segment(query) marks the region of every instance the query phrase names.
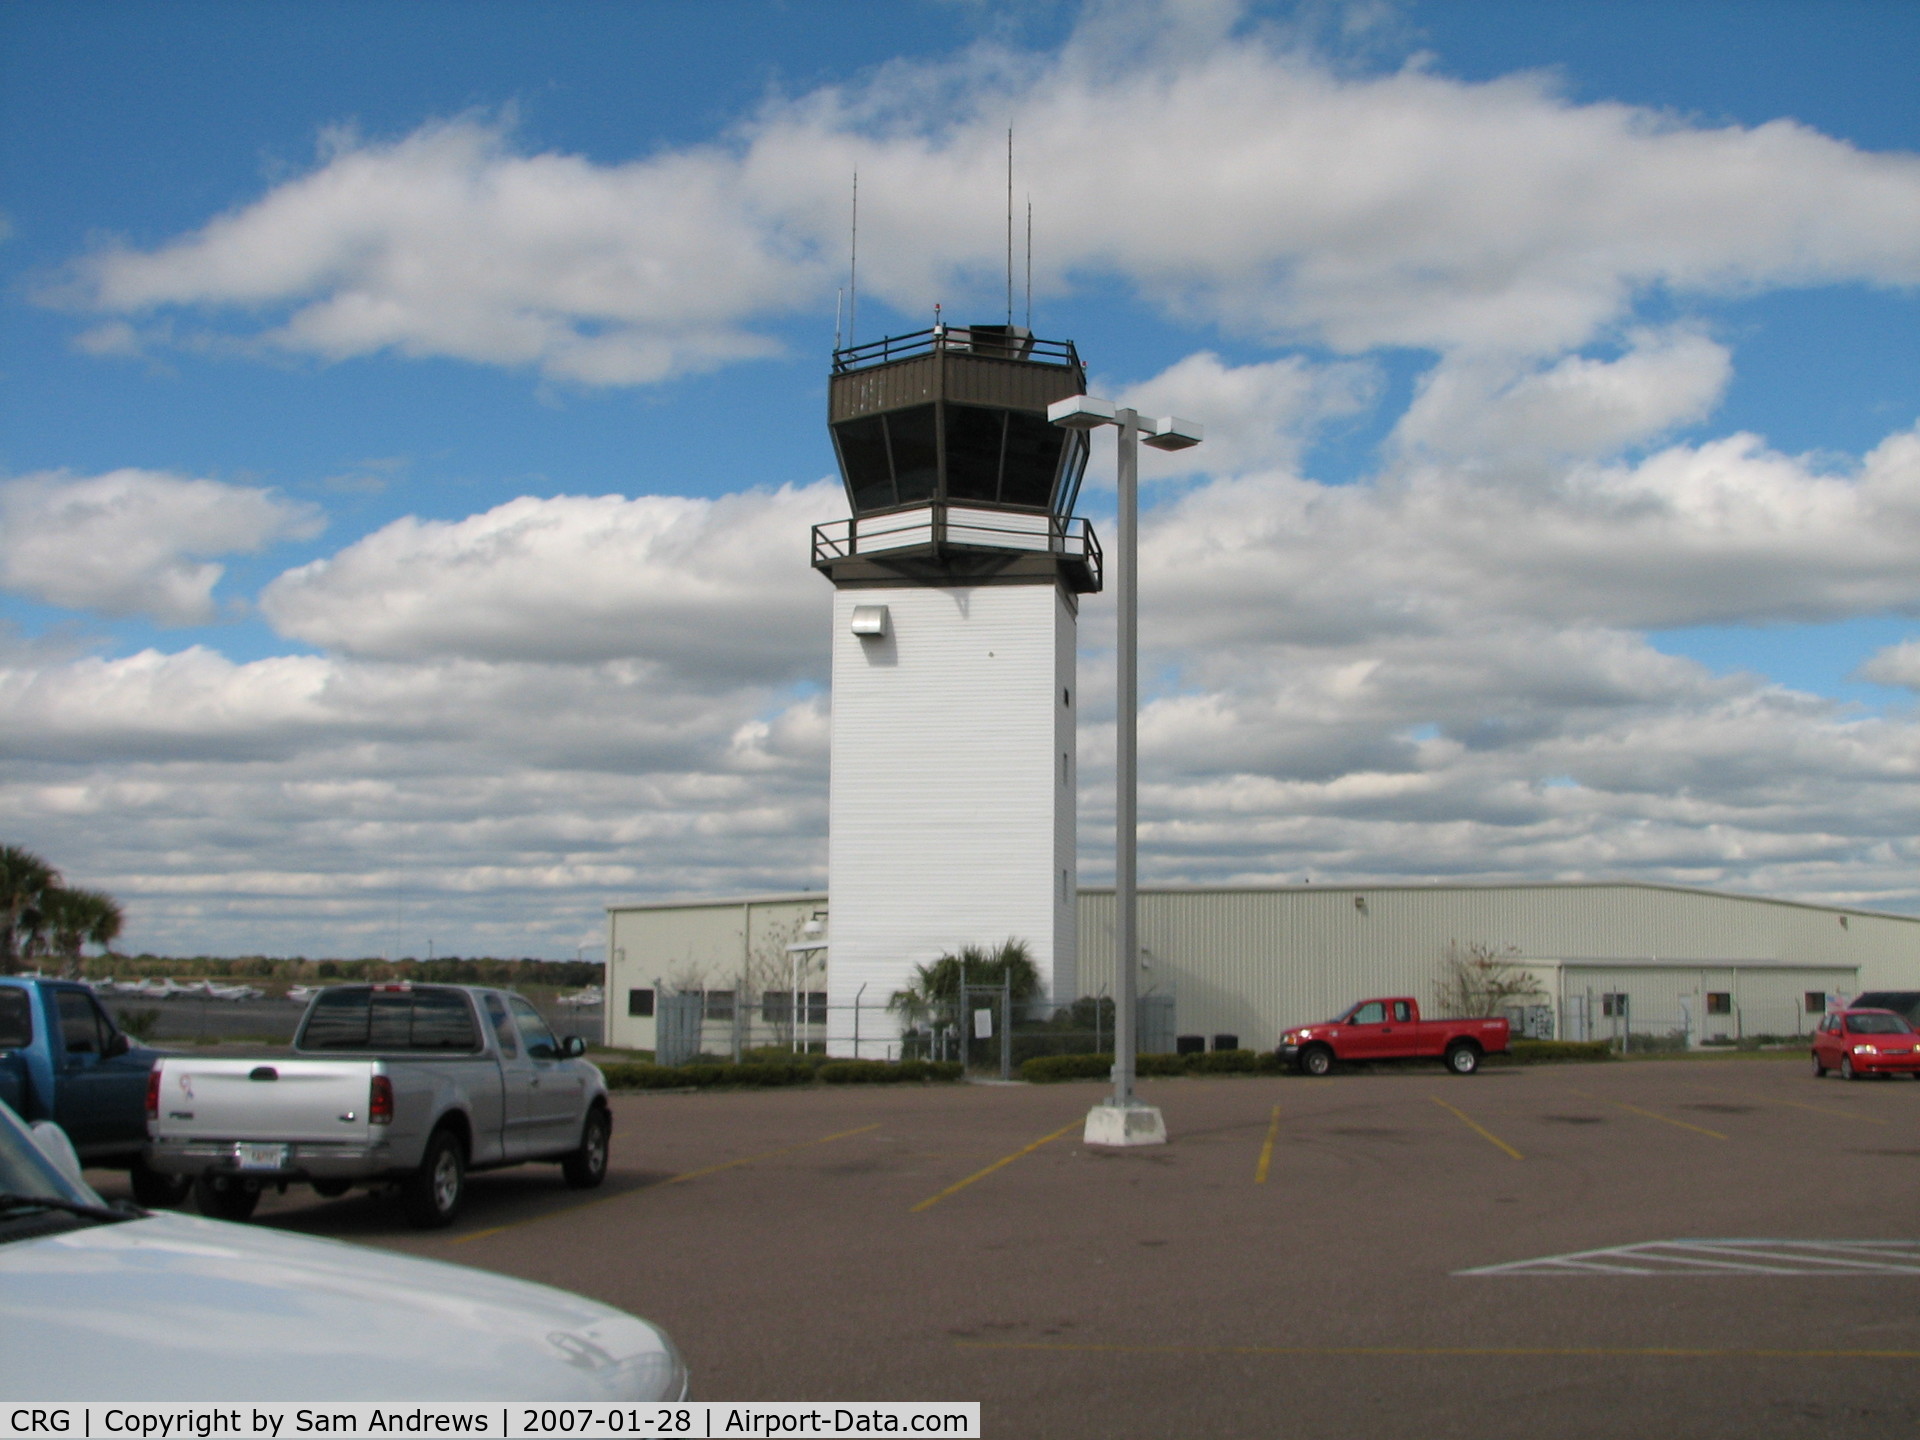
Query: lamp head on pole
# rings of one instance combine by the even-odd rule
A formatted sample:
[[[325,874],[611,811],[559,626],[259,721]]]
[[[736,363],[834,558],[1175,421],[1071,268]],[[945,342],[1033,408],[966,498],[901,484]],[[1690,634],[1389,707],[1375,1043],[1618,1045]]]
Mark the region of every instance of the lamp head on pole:
[[[1048,407],[1048,420],[1055,425],[1072,430],[1091,431],[1105,425],[1120,425],[1121,410],[1113,402],[1086,395],[1078,395],[1055,402]],[[1150,420],[1143,417],[1138,420],[1141,444],[1165,451],[1176,451],[1199,445],[1205,437],[1202,424],[1174,416]]]

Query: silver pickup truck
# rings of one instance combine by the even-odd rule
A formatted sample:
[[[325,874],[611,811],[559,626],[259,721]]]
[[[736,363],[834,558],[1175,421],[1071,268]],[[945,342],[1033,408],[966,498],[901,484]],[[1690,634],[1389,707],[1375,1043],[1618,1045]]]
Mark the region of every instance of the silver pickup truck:
[[[291,1057],[245,1059],[168,1055],[150,1072],[147,1164],[160,1173],[193,1177],[199,1209],[220,1219],[243,1220],[254,1211],[263,1187],[310,1183],[322,1196],[340,1196],[355,1184],[398,1186],[408,1219],[423,1229],[449,1224],[461,1203],[467,1172],[533,1161],[558,1162],[569,1186],[599,1186],[606,1172],[611,1123],[604,1080],[576,1037],[560,1042],[533,1006],[520,995],[485,988],[401,983],[334,985],[315,994],[296,1034]]]

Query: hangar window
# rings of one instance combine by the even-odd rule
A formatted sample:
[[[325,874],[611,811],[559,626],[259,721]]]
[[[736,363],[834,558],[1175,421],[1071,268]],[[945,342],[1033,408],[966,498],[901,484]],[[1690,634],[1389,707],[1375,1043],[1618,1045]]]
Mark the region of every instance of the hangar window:
[[[1625,1017],[1628,1013],[1628,995],[1621,992],[1609,992],[1601,995],[1602,1013],[1604,1017]]]
[[[631,1017],[649,1018],[655,1014],[655,1000],[653,988],[629,988],[627,1013]]]
[[[1804,992],[1803,999],[1803,1008],[1805,1014],[1823,1014],[1826,1008],[1826,992]]]
[[[1709,1015],[1730,1015],[1732,1011],[1732,995],[1728,992],[1708,992],[1706,996],[1706,1010]]]
[[[730,1022],[734,1019],[735,991],[729,990],[704,990],[704,1019],[711,1021]]]
[[[762,994],[762,1020],[770,1024],[785,1024],[792,1020],[795,1008],[794,992],[789,990],[768,990]],[[800,995],[801,1023],[810,1026],[824,1026],[827,1018],[827,991],[801,991]]]

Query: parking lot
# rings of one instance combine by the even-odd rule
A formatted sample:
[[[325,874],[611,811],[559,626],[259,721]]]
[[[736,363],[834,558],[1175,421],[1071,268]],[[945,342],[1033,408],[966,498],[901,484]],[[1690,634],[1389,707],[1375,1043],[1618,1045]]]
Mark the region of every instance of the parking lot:
[[[1920,1084],[1815,1082],[1800,1062],[1730,1059],[1487,1070],[1468,1080],[1427,1069],[1277,1078],[1147,1082],[1141,1093],[1166,1113],[1170,1146],[1119,1153],[1083,1149],[1079,1125],[1099,1086],[825,1087],[813,1090],[616,1096],[613,1170],[603,1191],[568,1192],[550,1166],[478,1177],[453,1231],[410,1232],[393,1206],[361,1193],[329,1203],[302,1189],[263,1202],[258,1222],[487,1267],[592,1295],[663,1323],[689,1357],[699,1398],[981,1400],[987,1434],[1018,1437],[1277,1436],[1348,1433],[1394,1436],[1888,1436],[1920,1425]]]

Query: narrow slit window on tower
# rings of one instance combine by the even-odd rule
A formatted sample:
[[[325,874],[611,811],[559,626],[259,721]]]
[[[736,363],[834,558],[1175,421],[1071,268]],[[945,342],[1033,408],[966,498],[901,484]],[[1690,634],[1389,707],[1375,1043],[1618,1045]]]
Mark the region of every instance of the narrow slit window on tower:
[[[884,418],[874,416],[845,422],[833,428],[833,435],[839,450],[842,467],[850,482],[854,507],[861,511],[888,508],[897,503]]]
[[[885,416],[893,462],[894,479],[899,503],[909,504],[933,498],[939,476],[939,448],[935,422],[936,406],[924,405],[894,412]]]
[[[1057,481],[1062,449],[1068,432],[1048,422],[1044,413],[1008,412],[1004,472],[999,493],[1003,504],[1046,510],[1052,500]]]
[[[949,499],[993,502],[999,498],[1001,461],[1004,444],[1006,412],[977,406],[949,403],[946,407],[946,450]]]

